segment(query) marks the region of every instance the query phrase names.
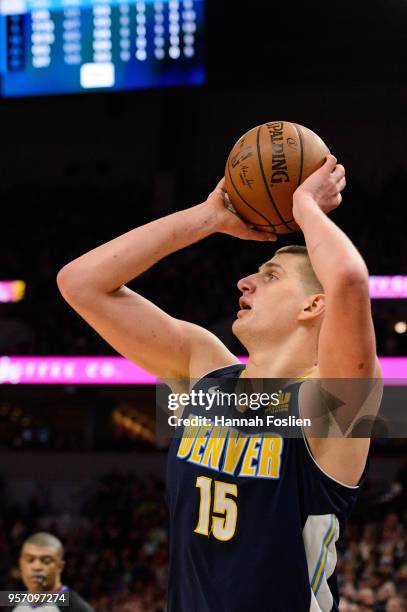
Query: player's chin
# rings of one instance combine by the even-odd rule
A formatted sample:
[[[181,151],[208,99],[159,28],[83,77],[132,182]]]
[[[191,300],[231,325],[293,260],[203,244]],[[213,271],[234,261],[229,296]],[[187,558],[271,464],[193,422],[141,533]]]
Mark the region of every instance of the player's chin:
[[[232,325],[232,331],[235,335],[239,335],[237,333],[238,330],[246,327],[247,320],[246,322],[247,316],[243,315],[245,314],[239,316],[239,313],[238,313]]]

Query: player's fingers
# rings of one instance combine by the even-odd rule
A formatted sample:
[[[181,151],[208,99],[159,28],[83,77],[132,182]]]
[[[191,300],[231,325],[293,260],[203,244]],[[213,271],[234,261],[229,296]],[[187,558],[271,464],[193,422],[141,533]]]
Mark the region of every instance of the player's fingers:
[[[340,181],[345,175],[345,169],[343,165],[341,164],[337,164],[335,169],[333,173],[333,175],[337,181]]]
[[[329,153],[323,166],[323,167],[327,173],[332,173],[335,169],[337,162],[337,158],[330,154]]]
[[[324,206],[323,207],[324,213],[328,213],[334,210],[340,205],[342,201],[342,197],[340,193],[335,193],[335,195],[333,195],[327,199]]]
[[[336,186],[339,192],[342,192],[346,186],[346,179],[345,177],[341,177],[343,178],[338,182]]]
[[[216,186],[215,191],[218,190],[226,191],[225,184],[225,177],[223,177],[218,183]]]

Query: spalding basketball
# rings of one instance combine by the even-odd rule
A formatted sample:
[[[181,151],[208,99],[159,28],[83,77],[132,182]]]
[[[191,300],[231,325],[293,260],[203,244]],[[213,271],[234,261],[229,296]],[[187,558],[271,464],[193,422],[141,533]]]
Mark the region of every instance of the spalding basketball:
[[[302,182],[325,162],[329,150],[320,137],[309,129],[300,125],[284,121],[274,121],[253,128],[241,137],[234,146],[228,158],[225,171],[226,189],[231,203],[242,218],[259,230],[280,234],[290,233],[299,229],[293,218],[292,210],[293,202],[293,193]]]

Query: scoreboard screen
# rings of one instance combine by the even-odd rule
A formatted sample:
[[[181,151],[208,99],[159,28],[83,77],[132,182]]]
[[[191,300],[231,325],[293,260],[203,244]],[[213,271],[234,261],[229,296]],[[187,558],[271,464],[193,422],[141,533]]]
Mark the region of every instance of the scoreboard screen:
[[[34,96],[112,90],[125,90],[203,84],[205,79],[203,56],[204,0],[0,0],[0,94],[4,97]]]

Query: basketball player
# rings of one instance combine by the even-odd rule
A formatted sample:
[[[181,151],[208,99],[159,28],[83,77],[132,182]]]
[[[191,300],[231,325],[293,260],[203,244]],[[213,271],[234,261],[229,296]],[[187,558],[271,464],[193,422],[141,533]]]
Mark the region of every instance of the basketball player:
[[[61,576],[65,563],[63,546],[59,539],[49,533],[39,532],[27,538],[22,547],[19,562],[21,577],[29,594],[41,593],[66,594],[69,598],[69,606],[59,606],[58,602],[54,603],[35,604],[23,603],[16,606],[13,610],[17,612],[32,612],[32,610],[47,610],[47,612],[57,612],[65,610],[72,612],[92,612],[93,610],[78,594],[61,583]]]
[[[369,445],[369,439],[252,437],[241,438],[232,430],[220,440],[214,440],[214,428],[206,426],[193,437],[173,440],[169,452],[167,482],[171,532],[168,612],[309,612],[338,610],[339,599],[334,569],[336,562],[335,544],[353,505],[365,468]],[[250,355],[246,370],[248,378],[371,378],[379,375],[369,298],[367,266],[350,240],[326,215],[341,203],[346,171],[331,154],[325,164],[296,189],[293,200],[293,215],[303,233],[307,247],[286,247],[277,251],[260,269],[237,283],[242,297],[233,330]],[[199,387],[207,378],[239,377],[244,367],[215,336],[199,326],[173,318],[124,285],[169,254],[219,231],[242,239],[275,240],[248,228],[230,209],[222,180],[205,202],[133,230],[85,254],[64,267],[56,278],[61,292],[70,305],[121,354],[161,378],[200,379]],[[292,388],[291,403],[297,407],[300,384]]]

